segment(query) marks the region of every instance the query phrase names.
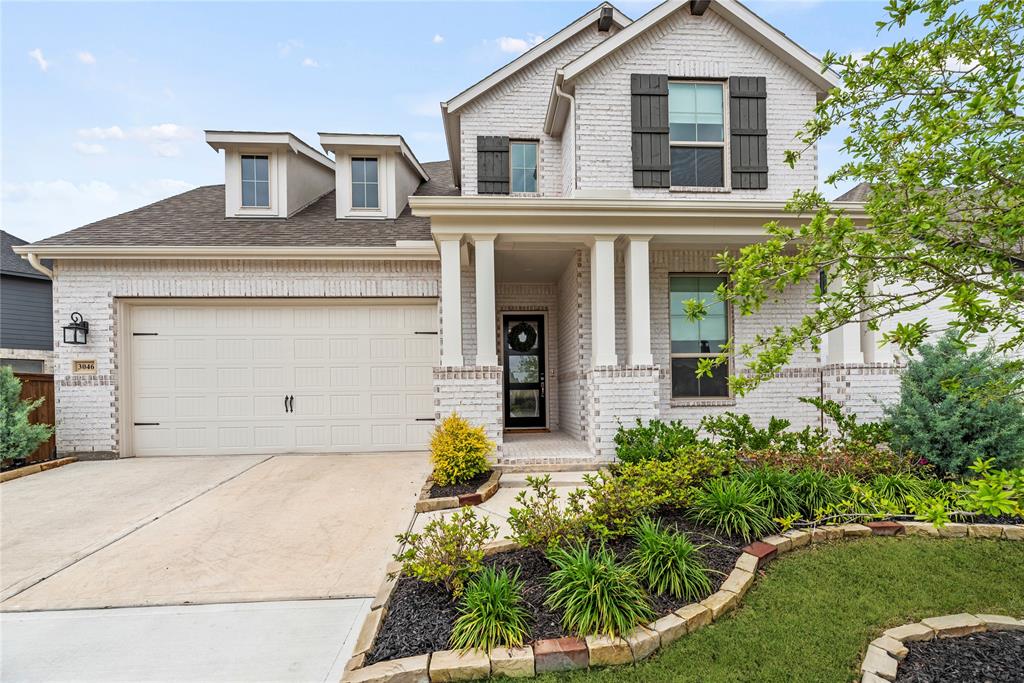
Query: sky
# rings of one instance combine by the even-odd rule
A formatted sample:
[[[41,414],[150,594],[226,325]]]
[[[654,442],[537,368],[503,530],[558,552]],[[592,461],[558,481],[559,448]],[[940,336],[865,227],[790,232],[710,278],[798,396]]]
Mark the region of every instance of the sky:
[[[438,103],[447,100],[597,5],[599,0],[584,2],[175,2],[57,3],[4,1],[0,6],[0,64],[2,144],[0,226],[31,242],[201,185],[223,183],[223,159],[203,141],[203,129],[288,130],[317,147],[317,132],[403,133],[421,162],[447,158]],[[748,0],[748,6],[812,53],[866,51],[893,39],[877,35],[874,22],[882,17],[882,2],[825,0]],[[840,163],[841,136],[834,135],[819,146],[821,177]],[[636,20],[656,2],[615,2],[624,13]],[[825,189],[828,197],[846,188]]]

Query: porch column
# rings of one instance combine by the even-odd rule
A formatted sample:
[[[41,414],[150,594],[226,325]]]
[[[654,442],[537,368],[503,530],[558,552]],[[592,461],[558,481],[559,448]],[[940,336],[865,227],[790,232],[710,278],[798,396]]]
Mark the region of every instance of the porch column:
[[[827,336],[828,344],[828,364],[864,364],[864,353],[862,349],[861,328],[861,321],[852,321],[828,332]],[[842,287],[842,280],[837,278],[835,282],[835,287]]]
[[[615,290],[614,267],[614,243],[617,236],[595,236],[591,248],[591,337],[592,341],[591,356],[592,367],[613,366],[618,365],[615,346]]]
[[[476,312],[477,355],[475,365],[480,366],[497,366],[496,319],[494,249],[495,235],[474,235],[475,250]]]
[[[625,265],[625,282],[627,333],[628,364],[632,366],[644,366],[653,365],[650,328],[650,301],[649,244],[650,236],[630,236],[628,244]]]
[[[463,366],[462,343],[461,257],[460,249],[461,235],[438,236],[439,249],[441,261],[441,322],[442,332],[441,365],[451,367]]]

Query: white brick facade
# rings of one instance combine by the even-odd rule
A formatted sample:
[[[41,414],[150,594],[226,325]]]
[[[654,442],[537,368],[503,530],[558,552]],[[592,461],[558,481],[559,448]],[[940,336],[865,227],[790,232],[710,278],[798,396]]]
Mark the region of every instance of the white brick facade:
[[[54,355],[53,351],[33,349],[9,348],[0,348],[0,358],[4,359],[21,360],[42,361],[42,373],[49,374],[53,372],[53,361]]]
[[[488,437],[496,443],[499,455],[503,438],[503,408],[502,369],[495,367],[439,367],[434,370],[434,393],[435,419],[440,420],[455,412],[468,420],[471,424],[484,426]]]

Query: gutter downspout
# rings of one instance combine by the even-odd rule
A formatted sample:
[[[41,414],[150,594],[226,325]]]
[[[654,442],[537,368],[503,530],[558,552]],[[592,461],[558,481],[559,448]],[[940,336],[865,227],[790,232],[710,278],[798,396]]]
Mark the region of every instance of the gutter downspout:
[[[576,149],[575,149],[577,141],[575,125],[576,125],[575,116],[575,101],[574,96],[569,94],[562,90],[561,86],[562,82],[562,75],[558,72],[555,83],[555,93],[560,97],[568,100],[570,108],[569,114],[573,128],[573,156],[574,166],[573,170],[574,176],[574,190],[578,190],[578,169]]]
[[[35,270],[45,275],[52,280],[54,275],[52,270],[42,265],[38,256],[34,253],[31,252],[24,255],[24,257]]]

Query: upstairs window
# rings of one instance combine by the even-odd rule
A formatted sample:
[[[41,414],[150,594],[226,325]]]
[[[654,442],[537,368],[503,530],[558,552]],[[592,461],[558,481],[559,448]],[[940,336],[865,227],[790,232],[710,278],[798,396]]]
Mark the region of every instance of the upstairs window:
[[[241,155],[242,170],[241,174],[242,192],[242,206],[250,208],[269,208],[269,157],[265,155]]]
[[[729,393],[727,379],[729,372],[728,364],[716,366],[712,371],[711,377],[696,377],[699,358],[714,358],[721,352],[728,340],[728,305],[717,296],[716,289],[725,282],[725,277],[705,275],[675,275],[670,277],[670,313],[672,396],[678,398],[728,397]],[[699,320],[690,320],[686,313],[685,303],[689,300],[703,301],[707,314]]]
[[[373,157],[352,157],[352,208],[357,209],[379,209],[378,159]]]
[[[537,193],[537,142],[512,142],[510,146],[511,166],[511,193]]]
[[[671,185],[675,187],[724,187],[724,87],[719,83],[669,82],[669,113],[671,156]]]

